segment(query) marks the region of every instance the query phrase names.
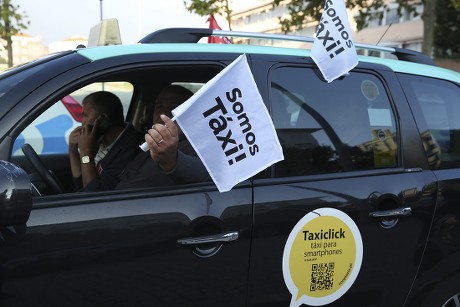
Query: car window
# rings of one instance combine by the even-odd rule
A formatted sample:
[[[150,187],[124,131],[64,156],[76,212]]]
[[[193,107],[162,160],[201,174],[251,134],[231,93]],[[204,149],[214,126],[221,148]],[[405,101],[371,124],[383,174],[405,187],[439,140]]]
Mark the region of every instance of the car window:
[[[64,153],[68,152],[68,145],[67,140],[71,131],[80,124],[70,115],[68,110],[60,100],[45,111],[23,130],[21,134],[15,140],[13,147],[12,156],[18,156],[23,155],[21,147],[24,143],[28,143],[32,145],[38,153],[49,154]]]
[[[196,93],[199,89],[205,85],[205,83],[191,82],[175,82],[171,83],[174,85],[178,85],[188,89],[194,93]]]
[[[429,163],[432,169],[438,169],[455,168],[460,167],[460,90],[459,86],[447,81],[424,77],[419,77],[403,75],[400,77],[403,82],[414,111],[420,131]]]
[[[328,83],[321,81],[312,70],[299,67],[282,67],[274,70],[271,85],[271,109],[275,126],[284,151],[285,160],[275,165],[275,172],[277,177],[360,170],[393,167],[397,166],[397,145],[395,121],[388,97],[380,80],[372,75],[361,73],[352,73],[343,79]]]
[[[68,152],[68,138],[71,131],[81,124],[81,103],[84,97],[90,93],[102,90],[109,91],[117,95],[123,103],[125,119],[133,93],[133,85],[127,82],[97,82],[81,88],[64,97],[41,114],[29,125],[24,129],[14,142],[12,154],[14,156],[23,155],[21,147],[24,143],[30,143],[38,154],[60,154]]]
[[[88,94],[103,90],[113,93],[119,97],[123,105],[125,120],[136,134],[136,139],[132,137],[134,152],[132,156],[133,165],[129,166],[129,171],[123,170],[119,175],[124,178],[123,185],[118,186],[117,190],[137,188],[147,188],[160,186],[185,184],[191,182],[180,178],[175,178],[174,182],[158,180],[144,181],[135,173],[144,170],[141,165],[146,162],[144,156],[134,160],[137,153],[143,153],[138,146],[143,143],[145,132],[152,127],[156,99],[163,89],[171,85],[177,85],[188,89],[194,93],[219,72],[223,69],[223,65],[155,65],[128,70],[123,69],[104,75],[104,79],[92,79],[96,81],[90,84],[82,84],[78,79],[72,84],[63,84],[61,88],[50,89],[57,93],[52,97],[62,97],[51,105],[49,101],[36,101],[36,106],[29,113],[26,119],[28,123],[23,129],[23,123],[15,129],[14,135],[16,135],[11,159],[16,165],[20,165],[29,174],[38,194],[42,196],[64,192],[67,193],[79,191],[71,172],[69,157],[69,137],[71,132],[82,123],[82,101]],[[37,169],[40,163],[32,158],[33,153],[24,156],[22,148],[24,144],[29,144],[28,148],[36,152],[46,168],[51,172],[53,179],[49,179],[44,171]],[[195,182],[207,181],[208,178],[192,176]],[[57,187],[47,180],[57,181],[62,188]],[[69,92],[70,85],[75,91]],[[45,103],[49,105],[44,108]],[[104,80],[113,80],[108,82]]]

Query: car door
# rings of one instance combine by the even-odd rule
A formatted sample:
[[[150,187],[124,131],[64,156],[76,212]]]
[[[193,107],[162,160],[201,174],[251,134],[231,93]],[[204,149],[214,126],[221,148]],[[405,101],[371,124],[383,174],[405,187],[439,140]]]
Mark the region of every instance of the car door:
[[[460,87],[458,83],[430,77],[400,74],[398,77],[408,98],[416,120],[420,135],[425,144],[424,148],[432,169],[439,182],[439,190],[436,214],[433,220],[433,226],[419,275],[414,285],[413,297],[414,306],[419,304],[417,298],[422,293],[432,300],[428,302],[431,306],[442,305],[450,298],[460,293],[460,285],[458,281],[460,277],[460,265],[457,260],[460,252],[459,236],[460,232],[459,224],[460,214],[458,206],[460,195],[458,187],[460,183],[459,173],[460,163],[459,131],[460,127]]]
[[[252,218],[252,187],[247,180],[225,193],[220,193],[212,182],[183,185],[88,193],[84,192],[34,196],[32,211],[26,225],[1,230],[0,247],[0,306],[217,306],[240,306],[245,304],[248,272]],[[147,85],[134,91],[136,98],[152,103],[154,86],[164,86],[165,82],[181,79],[186,81],[195,76],[208,79],[222,68],[223,64],[204,59],[208,68],[212,65],[212,74],[206,73],[197,62],[188,61],[183,74],[178,73],[181,63],[165,63],[151,55],[140,55],[140,63],[134,64],[135,57],[118,57],[114,60],[80,66],[63,74],[47,83],[18,104],[10,116],[10,121],[20,123],[12,130],[10,139],[14,140],[39,112],[65,95],[84,85],[107,78],[111,80],[128,80],[135,84],[140,82]]]
[[[392,97],[381,76],[368,70],[356,69],[347,76],[331,83],[321,81],[314,69],[299,63],[273,65],[269,71],[268,89],[271,113],[284,153],[284,161],[275,164],[271,171],[271,178],[261,178],[254,181],[254,223],[249,290],[249,306],[299,305],[370,306],[399,306],[403,305],[416,275],[429,231],[435,203],[436,183],[434,175],[427,169],[422,146],[403,96]],[[333,212],[334,220],[318,220],[316,232],[310,229],[310,223],[325,212]],[[345,250],[351,246],[353,261],[345,261]],[[354,244],[344,240],[353,229]],[[349,229],[336,227],[338,223],[348,225]],[[385,72],[390,79],[395,77],[391,73]],[[393,103],[397,103],[399,110],[395,111]]]
[[[228,193],[220,194],[212,184],[164,190],[150,190],[87,194],[78,196],[70,194],[52,197],[35,197],[33,209],[24,231],[2,245],[1,269],[2,277],[0,302],[2,306],[81,306],[184,305],[205,306],[226,305],[230,306],[243,305],[249,255],[251,212],[251,188],[245,183]]]

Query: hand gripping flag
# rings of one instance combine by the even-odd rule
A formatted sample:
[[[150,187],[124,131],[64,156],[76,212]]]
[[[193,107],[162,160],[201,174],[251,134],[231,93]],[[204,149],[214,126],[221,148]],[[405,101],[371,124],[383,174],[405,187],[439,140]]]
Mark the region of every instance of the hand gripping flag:
[[[212,36],[208,37],[208,43],[223,44],[231,44],[231,42],[229,38],[224,36],[220,37],[221,36]],[[220,26],[218,24],[213,15],[210,16],[210,21],[209,28],[212,29],[221,30]]]
[[[358,64],[357,53],[353,41],[344,0],[326,0],[324,9],[316,35],[311,53],[312,58],[318,66],[326,81],[331,82],[341,76],[346,74]]]
[[[245,55],[241,55],[233,62],[207,83],[189,99],[172,111],[175,119],[201,159],[220,192],[228,191],[238,183],[251,177],[276,162],[283,160],[283,153],[272,121],[256,85]]]

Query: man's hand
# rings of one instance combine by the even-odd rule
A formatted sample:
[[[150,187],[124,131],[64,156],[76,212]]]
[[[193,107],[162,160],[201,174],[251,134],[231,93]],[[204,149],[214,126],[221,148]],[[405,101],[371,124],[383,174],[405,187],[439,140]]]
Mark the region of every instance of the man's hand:
[[[80,133],[78,136],[78,147],[80,150],[80,156],[88,156],[92,157],[96,156],[98,144],[97,131],[98,127],[96,122],[94,126],[90,125],[81,126]]]
[[[81,171],[81,167],[80,156],[78,150],[78,139],[81,133],[82,126],[79,126],[72,131],[69,136],[69,157],[71,169],[72,176],[75,178],[79,178],[82,174]]]
[[[69,136],[69,152],[73,152],[77,151],[78,147],[78,138],[81,132],[82,126],[79,126],[72,131]]]
[[[145,136],[145,140],[149,146],[151,158],[158,163],[161,169],[167,172],[174,170],[177,160],[177,153],[179,137],[178,127],[176,125],[167,115],[160,115],[162,121],[163,120],[164,124],[155,124],[148,132]]]

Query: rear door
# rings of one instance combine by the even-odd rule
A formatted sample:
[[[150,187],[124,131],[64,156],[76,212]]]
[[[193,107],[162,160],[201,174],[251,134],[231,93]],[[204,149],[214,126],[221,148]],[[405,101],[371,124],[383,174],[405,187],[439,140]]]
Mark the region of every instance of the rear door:
[[[460,182],[460,84],[450,81],[429,77],[399,74],[398,77],[401,82],[407,96],[416,119],[420,135],[424,142],[425,151],[431,168],[439,181],[439,191],[437,208],[432,230],[422,266],[413,293],[416,296],[426,292],[426,288],[438,287],[446,291],[443,297],[437,298],[444,303],[450,297],[447,288],[451,288],[454,293],[460,293],[460,286],[458,282],[452,282],[452,278],[460,278],[460,265],[457,260],[460,254],[459,233],[460,209],[458,205],[460,198],[459,186]]]
[[[369,70],[356,69],[347,76],[331,83],[319,80],[319,72],[305,64],[274,65],[269,71],[268,88],[271,114],[286,158],[271,169],[270,178],[262,178],[254,180],[254,229],[251,259],[249,294],[249,305],[300,304],[346,306],[399,306],[403,305],[417,271],[428,233],[435,203],[436,181],[434,175],[428,170],[421,143],[404,97],[399,92],[390,96],[387,82],[378,74]],[[390,72],[382,72],[386,77],[394,83],[394,75]],[[314,219],[332,211],[333,218]],[[354,241],[349,240],[350,231],[354,233]]]

